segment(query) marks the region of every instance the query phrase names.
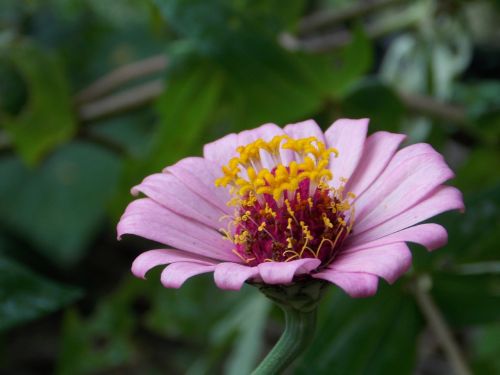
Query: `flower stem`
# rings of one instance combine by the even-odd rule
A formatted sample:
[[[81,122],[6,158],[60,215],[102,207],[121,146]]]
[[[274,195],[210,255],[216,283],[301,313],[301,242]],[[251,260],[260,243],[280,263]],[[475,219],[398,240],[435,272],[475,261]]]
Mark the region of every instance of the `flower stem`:
[[[252,374],[257,375],[280,374],[307,348],[313,337],[315,331],[317,310],[316,308],[309,311],[302,311],[290,306],[279,304],[285,314],[286,325],[283,333],[279,340],[271,351],[254,371]]]

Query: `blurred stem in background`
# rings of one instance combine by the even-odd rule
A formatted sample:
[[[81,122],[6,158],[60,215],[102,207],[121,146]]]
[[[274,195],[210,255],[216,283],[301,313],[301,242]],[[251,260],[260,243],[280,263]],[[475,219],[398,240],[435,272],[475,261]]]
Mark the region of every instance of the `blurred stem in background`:
[[[456,375],[470,375],[472,374],[467,365],[466,361],[447,324],[443,316],[438,307],[429,293],[431,286],[431,280],[429,275],[423,275],[416,278],[413,288],[416,300],[432,331],[435,335],[441,346],[445,352],[450,364]]]

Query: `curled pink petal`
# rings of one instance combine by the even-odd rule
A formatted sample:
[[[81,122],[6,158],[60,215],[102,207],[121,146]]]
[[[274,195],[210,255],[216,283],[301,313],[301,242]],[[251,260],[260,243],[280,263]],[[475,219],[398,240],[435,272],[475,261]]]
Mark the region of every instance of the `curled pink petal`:
[[[354,298],[368,297],[373,295],[376,293],[378,285],[378,277],[373,275],[359,272],[343,272],[331,269],[327,269],[312,275],[315,278],[325,280],[337,285],[342,289],[350,296]]]
[[[400,164],[393,168],[392,162],[386,170],[370,188],[355,201],[357,218],[355,225],[355,231],[362,232],[379,224],[393,217],[409,208],[426,196],[437,187],[454,176],[453,172],[448,168],[441,155],[434,152],[411,157],[404,164]]]
[[[400,180],[404,179],[404,175],[398,174],[394,174],[403,169],[408,162],[418,157],[434,155],[437,160],[440,156],[430,145],[421,143],[411,145],[400,150],[394,155],[387,166],[374,182],[362,193],[357,196],[356,200],[356,204],[358,215],[370,211],[379,204],[380,200],[385,196],[387,189],[380,191],[381,186],[383,189],[384,182],[390,182],[393,175],[399,176]],[[408,173],[412,172],[412,168],[407,168]],[[374,193],[376,195],[373,200]]]
[[[165,244],[206,257],[223,260],[232,261],[241,261],[236,255],[231,252],[231,243],[223,238],[221,234],[211,228],[181,216],[165,208],[148,198],[144,198],[136,200],[129,205],[119,222],[117,228],[119,238],[124,234],[132,234]]]
[[[231,211],[227,205],[230,195],[227,189],[216,188],[214,182],[220,173],[219,169],[215,172],[215,166],[208,161],[204,159],[196,157],[191,157],[183,159],[174,165],[164,169],[164,172],[172,173],[176,177],[190,190],[198,195],[203,199],[215,206],[225,213],[230,213]]]
[[[325,137],[328,147],[332,147],[337,149],[339,153],[338,157],[332,155],[330,159],[330,169],[333,174],[333,179],[330,184],[334,187],[339,187],[342,178],[349,179],[354,171],[362,155],[369,121],[368,119],[350,120],[352,119],[341,119],[334,122],[325,133]]]
[[[426,198],[400,214],[364,232],[354,232],[346,242],[346,245],[350,245],[364,243],[378,239],[390,234],[419,223],[429,218],[449,210],[464,210],[464,205],[462,195],[458,189],[448,186],[440,186]]]
[[[287,262],[266,262],[258,265],[259,273],[263,281],[267,284],[286,284],[290,283],[295,275],[299,275],[310,272],[318,267],[321,263],[320,259],[312,258],[304,258],[302,259],[294,260]]]
[[[168,173],[160,173],[151,175],[146,178],[138,185],[132,189],[132,194],[136,195],[141,192],[163,206],[179,214],[198,221],[206,225],[216,229],[221,228],[220,219],[224,212],[214,206],[199,195],[192,191],[183,183],[172,174]]]
[[[404,273],[408,270],[411,265],[412,255],[405,243],[394,243],[343,254],[340,254],[328,268],[331,269],[344,272],[362,272],[376,275],[385,279],[387,282],[392,283]]]
[[[214,271],[216,265],[209,265],[200,263],[188,262],[178,262],[171,264],[164,269],[161,275],[161,284],[167,288],[180,288],[186,280],[192,277],[197,275]]]
[[[384,170],[394,155],[401,143],[407,137],[404,135],[381,131],[373,134],[367,138],[364,147],[362,156],[353,174],[346,184],[345,190],[352,192],[358,196],[362,194],[376,179]]]
[[[390,234],[377,240],[364,242],[357,240],[353,240],[350,244],[350,246],[346,246],[342,251],[343,254],[369,248],[401,242],[409,242],[416,243],[423,246],[430,251],[442,247],[446,245],[448,236],[445,228],[437,224],[430,223],[415,226]]]
[[[226,263],[221,263],[216,266],[214,274],[214,279],[217,286],[222,289],[229,290],[240,290],[244,282],[254,277],[259,275],[258,267],[252,267],[241,264],[224,262]]]
[[[144,278],[147,272],[157,266],[178,262],[188,262],[193,261],[202,264],[210,265],[215,264],[215,261],[198,255],[173,249],[158,249],[156,250],[149,250],[139,255],[134,261],[132,265],[132,273],[137,277]]]

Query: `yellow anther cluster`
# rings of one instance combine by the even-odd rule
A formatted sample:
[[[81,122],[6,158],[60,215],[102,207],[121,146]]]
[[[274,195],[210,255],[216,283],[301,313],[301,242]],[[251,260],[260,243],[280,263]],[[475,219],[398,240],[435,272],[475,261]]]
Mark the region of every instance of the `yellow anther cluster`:
[[[249,236],[249,235],[248,231],[244,230],[241,234],[235,234],[234,237],[233,242],[236,244],[243,244],[248,240]]]
[[[308,178],[312,184],[318,185],[332,178],[332,174],[328,168],[331,153],[337,155],[338,151],[332,148],[327,149],[324,143],[313,137],[298,139],[293,139],[285,135],[276,136],[269,142],[259,139],[245,146],[237,147],[238,156],[231,159],[227,165],[222,167],[223,177],[216,180],[215,184],[222,187],[231,186],[231,192],[245,199],[250,198],[255,199],[256,194],[270,194],[277,202],[285,191],[294,192],[298,189],[300,182]],[[279,148],[294,151],[299,157],[299,161],[292,161],[286,167],[281,161]],[[272,171],[262,167],[261,158],[261,151],[267,152],[277,164]],[[231,204],[237,204],[239,200],[232,200]]]
[[[269,216],[275,218],[277,214],[276,213],[272,208],[271,209],[267,203],[266,203],[265,207],[262,211],[261,209],[261,213],[267,216]]]
[[[333,224],[332,224],[330,219],[329,219],[325,213],[322,214],[322,219],[324,224],[326,228],[333,228]]]
[[[302,233],[305,239],[309,240],[313,240],[314,238],[311,233],[309,229],[308,225],[306,225],[304,221],[300,221],[300,225],[302,230]]]

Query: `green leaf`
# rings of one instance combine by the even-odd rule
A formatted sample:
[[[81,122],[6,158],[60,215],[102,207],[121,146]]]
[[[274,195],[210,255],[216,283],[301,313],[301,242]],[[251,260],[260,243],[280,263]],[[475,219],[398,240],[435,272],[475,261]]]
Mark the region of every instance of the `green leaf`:
[[[454,95],[458,101],[464,103],[466,106],[469,117],[475,125],[471,130],[479,133],[486,142],[493,145],[497,144],[500,137],[500,101],[499,97],[500,87],[500,83],[496,81],[480,81],[475,83],[457,84],[454,91]]]
[[[496,323],[483,326],[476,329],[472,336],[472,342],[469,346],[472,352],[471,360],[473,369],[475,374],[496,374],[500,373],[500,346],[498,343],[498,337],[500,337],[500,323],[496,322]]]
[[[80,292],[77,289],[56,283],[45,278],[33,272],[27,268],[16,262],[8,259],[0,254],[0,330],[4,330],[37,318],[55,311],[72,302],[80,296]]]
[[[500,295],[498,291],[500,288],[500,278],[496,275],[489,274],[471,275],[462,275],[447,273],[441,273],[433,276],[433,286],[432,293],[435,298],[437,304],[445,315],[447,321],[454,326],[467,326],[471,325],[498,322],[500,307]]]
[[[28,101],[19,115],[15,117],[5,114],[1,114],[0,121],[12,138],[15,147],[26,162],[33,165],[45,154],[56,146],[70,138],[74,133],[76,126],[68,84],[63,67],[56,56],[39,48],[32,44],[24,43],[10,50],[10,59],[26,82],[28,94]]]
[[[236,375],[244,373],[251,373],[256,366],[260,355],[263,344],[267,318],[271,306],[271,302],[261,294],[256,292],[247,298],[240,304],[235,306],[218,325],[214,327],[212,331],[216,342],[220,341],[228,337],[231,333],[236,332],[236,336],[233,341],[234,342],[233,349],[225,364],[225,373],[229,375]]]
[[[314,70],[315,66],[308,63],[301,55],[297,55],[283,49],[273,40],[253,35],[241,35],[238,41],[223,51],[216,59],[228,77],[226,97],[230,113],[230,121],[237,126],[239,130],[257,126],[263,123],[272,122],[282,124],[310,117],[321,106],[324,96],[325,89],[318,83],[319,79]]]
[[[324,77],[318,78],[315,69],[318,65],[307,64],[305,60],[312,60],[286,50],[277,43],[277,32],[296,21],[303,2],[296,0],[287,3],[286,11],[279,1],[245,1],[232,2],[216,1],[209,4],[200,0],[178,1],[167,1],[157,0],[159,5],[171,27],[184,37],[181,41],[170,47],[170,56],[174,56],[172,66],[185,66],[187,60],[202,57],[211,61],[216,65],[227,81],[224,86],[224,107],[228,116],[222,120],[229,123],[234,131],[256,126],[266,122],[284,123],[311,116],[322,103]]]
[[[202,0],[156,0],[155,2],[161,11],[170,27],[180,35],[194,43],[199,51],[210,54],[220,49],[222,45],[227,45],[237,41],[240,33],[255,34],[263,34],[274,37],[281,31],[294,25],[297,21],[304,6],[304,0],[289,0],[284,8],[282,1],[276,0],[245,0],[230,2],[222,0],[213,0],[209,3]]]
[[[375,129],[389,131],[398,131],[405,112],[404,108],[400,100],[396,94],[391,88],[376,80],[372,79],[366,79],[355,86],[343,100],[342,107],[343,114],[347,117],[359,118],[366,117],[370,118],[370,122],[372,131]]]
[[[455,258],[455,263],[463,263],[483,261],[493,261],[498,260],[498,244],[500,240],[500,211],[497,209],[500,205],[500,184],[478,192],[469,194],[465,196],[465,202],[466,212],[462,215],[447,215],[448,220],[444,221],[444,226],[449,230],[449,240],[446,249],[446,256]]]
[[[495,149],[483,148],[474,148],[471,151],[463,165],[457,170],[457,176],[454,183],[462,191],[467,194],[468,193],[475,194],[478,189],[478,181],[481,181],[481,189],[492,187],[500,183],[500,175],[497,173],[492,173],[492,166],[496,165],[500,165],[500,151]]]
[[[295,374],[410,374],[413,370],[416,348],[416,340],[422,324],[418,311],[410,295],[403,294],[397,286],[381,287],[376,297],[361,299],[352,299],[337,289],[326,295],[320,308],[318,327],[314,341],[308,350],[300,359]]]
[[[224,362],[225,373],[249,373],[254,368],[262,347],[263,336],[270,304],[256,289],[247,286],[237,293],[225,292],[215,287],[212,277],[208,275],[192,278],[179,290],[164,289],[159,282],[159,270],[148,273],[149,289],[151,308],[145,316],[145,325],[150,331],[172,340],[186,340],[195,351],[182,350],[182,354],[172,354],[175,359],[171,366],[181,372],[191,374],[220,373]]]
[[[353,39],[349,44],[338,51],[332,53],[332,60],[330,77],[327,81],[331,84],[330,91],[334,97],[341,98],[348,94],[353,85],[366,74],[373,64],[373,47],[371,42],[366,35],[362,28],[359,25],[354,28],[352,33]],[[325,78],[329,77],[325,74]]]
[[[204,341],[208,339],[211,329],[219,319],[223,319],[231,308],[243,296],[232,293],[223,293],[213,285],[213,280],[208,275],[192,278],[179,290],[165,289],[159,281],[159,272],[151,271],[148,275],[148,280],[152,285],[150,292],[152,304],[152,308],[147,314],[145,324],[152,331],[165,336],[174,338],[189,337],[191,341]],[[212,302],[217,299],[216,305]]]
[[[11,157],[0,160],[0,174],[9,178],[0,179],[0,221],[10,229],[34,244],[37,250],[51,262],[62,267],[72,265],[83,256],[84,251],[103,222],[105,211],[105,206],[115,189],[121,163],[115,156],[96,146],[85,143],[74,143],[63,146],[35,170],[29,169],[16,158]]]
[[[132,362],[136,351],[130,337],[134,326],[134,317],[131,310],[131,298],[135,296],[140,285],[135,281],[127,283],[115,293],[99,304],[96,310],[88,318],[82,318],[79,313],[72,309],[66,312],[63,323],[61,346],[61,351],[57,365],[57,374],[63,375],[68,374],[86,374],[113,368]]]

